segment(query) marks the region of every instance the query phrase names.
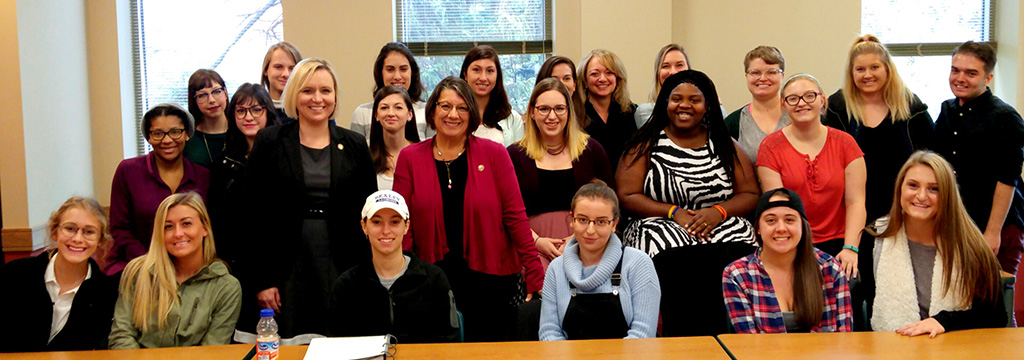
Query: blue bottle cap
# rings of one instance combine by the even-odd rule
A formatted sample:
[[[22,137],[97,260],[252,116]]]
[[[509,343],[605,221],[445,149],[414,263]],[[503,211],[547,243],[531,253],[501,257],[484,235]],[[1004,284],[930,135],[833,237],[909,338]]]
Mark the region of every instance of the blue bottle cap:
[[[262,309],[260,312],[260,317],[273,317],[274,315],[274,311],[275,310],[267,308],[269,309]]]

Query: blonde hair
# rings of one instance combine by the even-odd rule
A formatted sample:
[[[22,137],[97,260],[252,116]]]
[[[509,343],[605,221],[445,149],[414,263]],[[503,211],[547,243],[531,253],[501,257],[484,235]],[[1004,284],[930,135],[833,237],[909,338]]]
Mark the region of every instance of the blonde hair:
[[[164,225],[169,209],[178,206],[188,206],[196,211],[207,233],[202,242],[203,261],[208,265],[217,260],[212,230],[208,213],[200,195],[192,191],[185,193],[173,194],[163,200],[156,211],[153,233],[147,253],[129,262],[125,268],[120,283],[120,292],[124,294],[130,291],[133,295],[132,312],[132,320],[136,328],[145,331],[150,330],[150,320],[156,320],[157,328],[162,329],[166,325],[168,316],[172,308],[178,305],[178,286],[174,264],[164,242]]]
[[[630,112],[632,103],[630,99],[627,83],[627,76],[625,68],[620,58],[610,51],[602,49],[594,49],[582,59],[577,72],[577,87],[576,91],[581,94],[581,99],[585,104],[589,98],[589,90],[587,86],[587,71],[591,59],[597,58],[602,65],[616,75],[616,87],[612,95],[612,100],[620,106],[622,112]]]
[[[887,76],[886,80],[882,87],[883,99],[894,121],[900,121],[907,120],[913,116],[910,109],[910,104],[913,100],[914,95],[905,84],[899,74],[889,52],[880,42],[878,38],[870,34],[866,34],[857,38],[851,46],[842,87],[844,99],[847,105],[846,110],[847,115],[852,121],[861,122],[864,115],[862,110],[863,106],[860,89],[856,87],[855,81],[853,77],[853,64],[856,57],[865,54],[875,54],[886,68]]]
[[[996,302],[1000,290],[1000,266],[997,259],[986,243],[982,233],[970,217],[962,203],[952,166],[944,158],[933,152],[924,150],[913,153],[898,173],[892,206],[889,213],[889,226],[877,237],[886,238],[895,236],[904,225],[904,216],[901,204],[902,184],[909,169],[919,165],[927,167],[934,172],[939,191],[937,211],[933,224],[937,250],[942,257],[943,264],[943,294],[953,291],[962,302],[959,306],[970,307],[975,298],[987,302]],[[952,274],[954,267],[960,270],[957,283],[953,283]]]
[[[307,58],[300,61],[295,67],[283,91],[282,97],[284,110],[287,116],[293,118],[298,119],[297,104],[297,96],[302,87],[306,84],[316,71],[321,70],[327,70],[331,75],[333,82],[335,97],[334,105],[330,110],[330,114],[328,118],[333,118],[335,111],[340,100],[340,91],[338,88],[337,76],[332,66],[325,59],[317,58]]]
[[[680,45],[672,43],[662,47],[659,51],[655,59],[654,78],[652,85],[652,89],[649,95],[649,98],[652,103],[655,102],[662,86],[660,79],[660,68],[666,54],[672,51],[677,51],[681,53],[686,61],[687,69],[692,69],[688,55],[683,47]]]
[[[556,91],[565,99],[568,113],[565,127],[563,131],[563,144],[572,161],[576,161],[586,148],[588,143],[589,135],[583,131],[576,117],[571,95],[559,79],[549,77],[538,81],[529,100],[525,118],[525,126],[524,137],[518,142],[529,157],[535,160],[542,159],[547,150],[540,139],[541,135],[536,120],[533,116],[537,98],[542,94],[549,91]]]
[[[102,268],[106,254],[113,239],[109,232],[109,218],[101,205],[94,198],[74,196],[65,201],[58,209],[52,213],[47,222],[47,231],[50,241],[46,248],[50,253],[50,258],[59,251],[56,240],[62,217],[72,208],[79,208],[89,213],[99,223],[100,227],[98,230],[100,235],[96,252],[93,257]]]
[[[265,87],[270,92],[270,82],[267,74],[273,54],[277,50],[282,50],[292,58],[293,62],[297,63],[303,59],[298,49],[292,44],[286,41],[283,41],[271,46],[267,51],[263,63],[261,75],[261,85]]]
[[[819,95],[823,100],[823,106],[821,110],[823,115],[828,108],[828,100],[823,91],[819,81],[812,75],[805,73],[800,73],[792,76],[785,81],[781,87],[779,92],[780,100],[782,103],[783,110],[785,111],[787,105],[784,101],[785,97],[785,90],[793,83],[801,80],[810,82],[815,85],[818,91]]]

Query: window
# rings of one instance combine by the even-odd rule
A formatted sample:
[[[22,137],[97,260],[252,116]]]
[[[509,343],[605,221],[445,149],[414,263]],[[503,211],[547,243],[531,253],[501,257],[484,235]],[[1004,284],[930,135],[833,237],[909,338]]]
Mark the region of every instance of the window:
[[[131,4],[133,54],[136,104],[136,134],[125,134],[134,137],[140,155],[152,149],[142,136],[141,120],[145,111],[156,104],[170,102],[187,107],[187,84],[189,76],[197,69],[205,68],[217,71],[225,79],[229,96],[244,82],[259,83],[263,58],[269,46],[283,40],[281,0],[197,0],[155,1],[133,0]]]
[[[500,55],[505,87],[514,110],[523,113],[532,90],[537,71],[552,49],[552,14],[550,0],[395,0],[395,25],[397,41],[405,43],[416,56],[421,70],[421,79],[428,92],[445,76],[458,76],[465,53],[478,44],[492,45]]]
[[[995,38],[993,33],[994,15],[992,0],[862,0],[862,33],[875,34],[884,43],[891,53],[902,78],[907,84],[928,106],[933,119],[937,118],[942,101],[952,98],[948,81],[951,54],[956,46],[969,40],[994,43]]]

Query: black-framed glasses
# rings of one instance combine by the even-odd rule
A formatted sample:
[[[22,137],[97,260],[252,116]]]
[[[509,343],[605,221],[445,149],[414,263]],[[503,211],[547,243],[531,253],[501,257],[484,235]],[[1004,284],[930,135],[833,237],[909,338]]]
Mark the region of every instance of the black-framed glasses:
[[[469,114],[469,108],[464,105],[458,106],[454,106],[450,104],[446,103],[439,103],[437,107],[443,112],[447,114],[451,112],[454,108],[459,115],[464,115]]]
[[[557,105],[553,106],[538,106],[534,108],[541,117],[548,117],[552,110],[558,116],[563,116],[567,114],[568,108],[566,105]]]
[[[158,130],[151,130],[148,134],[148,138],[153,142],[159,142],[163,140],[165,136],[170,136],[172,140],[176,140],[181,139],[185,132],[185,129],[181,128],[173,128],[168,131]]]
[[[253,106],[248,108],[236,107],[234,111],[235,117],[240,119],[245,117],[248,112],[253,118],[259,118],[265,114],[266,108],[259,106]]]
[[[574,217],[573,222],[578,226],[585,227],[589,227],[591,223],[594,224],[596,228],[601,229],[609,227],[613,223],[613,219],[600,218],[598,219],[590,219],[583,217]]]
[[[769,77],[775,77],[779,75],[783,74],[783,71],[779,69],[770,69],[764,72],[757,70],[750,70],[745,73],[753,78],[759,78],[763,75],[767,75]]]
[[[204,103],[208,101],[210,96],[219,96],[225,93],[225,90],[222,88],[216,88],[207,93],[205,92],[200,92],[194,95],[195,100],[199,103]]]
[[[791,106],[797,106],[802,98],[805,103],[809,104],[812,102],[814,102],[821,93],[817,92],[809,92],[802,95],[791,95],[784,97],[785,103]]]
[[[66,222],[68,223],[61,224],[59,228],[62,235],[69,238],[72,238],[81,231],[82,235],[86,240],[95,241],[99,239],[100,233],[98,229],[92,226],[87,226],[81,227],[76,224],[72,222]]]

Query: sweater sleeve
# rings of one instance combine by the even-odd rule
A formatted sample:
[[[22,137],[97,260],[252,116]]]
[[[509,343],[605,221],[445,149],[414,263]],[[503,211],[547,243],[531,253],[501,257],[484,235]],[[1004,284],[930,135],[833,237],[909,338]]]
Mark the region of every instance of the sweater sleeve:
[[[566,340],[567,338],[561,326],[561,319],[558,312],[558,300],[557,281],[566,276],[557,271],[562,268],[562,259],[556,258],[548,267],[544,282],[539,329],[539,337],[540,341]]]
[[[754,314],[751,302],[743,288],[743,275],[739,268],[743,265],[738,261],[726,268],[723,273],[723,292],[724,300],[727,311],[736,333],[758,333],[757,327],[755,323]]]
[[[629,273],[631,278],[630,283],[631,292],[630,296],[633,307],[633,318],[628,330],[626,338],[652,338],[656,336],[660,306],[661,292],[659,280],[652,260],[647,254],[639,251],[632,252],[633,248],[626,248],[623,254],[631,253],[638,256],[631,256],[636,259],[634,267]]]
[[[959,330],[981,328],[994,328],[1005,327],[1007,323],[1007,314],[1004,305],[1004,299],[1001,287],[999,293],[996,303],[983,302],[979,299],[974,299],[971,308],[963,311],[941,311],[933,317],[944,327],[946,332]]]
[[[411,146],[402,150],[397,158],[394,173],[394,181],[391,189],[399,194],[408,202],[414,201],[412,190],[413,185],[412,172],[412,163],[409,159],[414,156]],[[409,226],[403,240],[402,246],[404,251],[409,251],[413,249],[414,233],[415,226]],[[428,142],[433,140],[424,140]]]
[[[114,316],[111,329],[109,336],[109,349],[136,349],[140,348],[139,339],[141,335],[140,330],[136,328],[132,319],[133,295],[133,287],[129,286],[121,290],[115,305]]]
[[[371,124],[372,109],[363,108],[361,104],[354,109],[352,116],[349,129],[363,136],[367,139],[369,139],[370,126]]]
[[[230,344],[240,312],[241,306],[241,288],[237,279],[230,275],[224,275],[215,287],[216,291],[219,293],[214,300],[213,308],[211,315],[210,324],[206,333],[200,341],[199,345],[221,345]]]
[[[134,228],[133,213],[131,194],[126,177],[125,160],[118,165],[114,175],[111,188],[110,209],[110,231],[113,241],[105,266],[108,274],[115,273],[121,271],[129,260],[146,252],[145,248],[132,232]]]
[[[431,322],[429,325],[425,324],[427,328],[432,329],[430,338],[425,339],[429,342],[443,343],[459,341],[458,332],[459,332],[456,305],[449,283],[443,272],[439,271],[431,275],[433,285],[430,289],[431,314],[429,318]]]

